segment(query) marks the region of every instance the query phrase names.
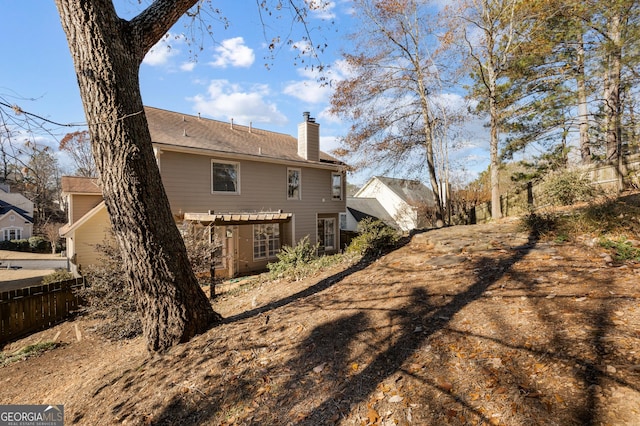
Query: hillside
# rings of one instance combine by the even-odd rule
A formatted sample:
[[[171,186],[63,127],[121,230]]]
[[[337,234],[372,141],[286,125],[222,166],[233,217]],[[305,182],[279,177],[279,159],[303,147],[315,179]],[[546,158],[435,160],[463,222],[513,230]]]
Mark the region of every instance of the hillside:
[[[105,340],[92,331],[95,322],[80,318],[12,344],[3,351],[7,354],[33,342],[56,339],[62,345],[41,354],[0,368],[0,404],[35,403],[65,405],[66,424],[96,425],[100,424],[325,425],[579,425],[590,424],[633,425],[640,419],[640,264],[636,261],[616,261],[608,250],[594,243],[594,233],[550,238],[522,231],[516,219],[483,225],[451,227],[417,234],[403,246],[372,263],[327,271],[321,276],[297,282],[241,283],[215,301],[215,309],[226,318],[224,324],[162,355],[149,355],[141,339],[113,343]],[[637,196],[619,201],[640,208]]]

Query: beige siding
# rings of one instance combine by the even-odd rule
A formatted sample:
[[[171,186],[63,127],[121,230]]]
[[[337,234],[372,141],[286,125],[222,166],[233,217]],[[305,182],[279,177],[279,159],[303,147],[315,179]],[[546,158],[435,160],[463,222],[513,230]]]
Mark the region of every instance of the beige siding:
[[[0,241],[4,238],[3,233],[4,229],[20,229],[21,239],[29,239],[32,235],[32,224],[16,213],[11,212],[2,219],[0,219]],[[13,221],[10,219],[13,215]]]
[[[287,169],[287,165],[244,160],[240,162],[240,195],[211,193],[211,161],[214,157],[164,151],[161,156],[161,172],[173,214],[178,215],[188,212],[193,213],[202,213],[211,210],[222,213],[229,212],[283,211],[293,213],[293,230],[290,231],[296,242],[308,234],[312,243],[316,243],[317,214],[337,214],[346,210],[344,193],[345,185],[343,181],[343,200],[333,201],[331,195],[331,173],[336,171],[300,166],[295,166],[301,169],[302,200],[287,200]],[[247,253],[239,253],[240,258],[245,262],[248,257]],[[252,234],[248,239],[245,243],[252,239]]]
[[[97,264],[100,260],[100,253],[95,250],[96,245],[102,243],[110,238],[110,227],[108,214],[106,208],[101,209],[92,217],[75,230],[73,238],[73,244],[75,255],[74,263],[82,268],[92,264]]]
[[[80,219],[88,212],[99,204],[103,199],[101,195],[73,195],[71,205],[70,221],[71,225]]]

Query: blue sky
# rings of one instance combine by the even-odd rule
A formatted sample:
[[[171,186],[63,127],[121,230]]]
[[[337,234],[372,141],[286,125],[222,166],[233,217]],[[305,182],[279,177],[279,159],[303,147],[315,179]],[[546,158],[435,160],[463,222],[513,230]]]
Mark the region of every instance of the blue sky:
[[[270,54],[268,47],[271,37],[279,36],[286,38],[291,28],[290,17],[270,21],[266,15],[261,19],[256,2],[220,1],[215,3],[229,20],[229,26],[225,29],[222,24],[214,27],[213,39],[206,35],[199,39],[205,49],[198,52],[196,62],[191,52],[192,48],[181,35],[185,30],[184,23],[178,23],[163,40],[145,57],[140,77],[143,100],[146,105],[222,120],[233,119],[237,123],[289,134],[295,136],[304,111],[310,111],[320,124],[321,148],[328,152],[338,146],[337,139],[346,133],[346,124],[327,113],[332,88],[318,84],[316,71],[302,65],[294,50],[285,45],[278,52],[274,61],[265,58]],[[56,8],[52,0],[23,0],[4,3],[2,24],[0,32],[4,41],[0,47],[3,63],[0,69],[0,94],[3,99],[28,111],[60,123],[81,123],[85,120],[72,62]],[[305,56],[305,65],[330,65],[329,79],[340,79],[343,75],[339,56],[347,32],[353,26],[349,0],[330,1],[326,9],[311,14],[308,27],[314,43],[328,43],[328,48],[320,56],[320,62]],[[483,169],[488,159],[484,149],[469,149],[458,154],[470,169]],[[138,11],[138,1],[117,2],[119,12],[124,18]],[[375,171],[366,171],[349,177],[354,183],[361,184]],[[59,138],[76,128],[58,127],[53,134]],[[289,36],[299,45],[302,39],[301,26]]]

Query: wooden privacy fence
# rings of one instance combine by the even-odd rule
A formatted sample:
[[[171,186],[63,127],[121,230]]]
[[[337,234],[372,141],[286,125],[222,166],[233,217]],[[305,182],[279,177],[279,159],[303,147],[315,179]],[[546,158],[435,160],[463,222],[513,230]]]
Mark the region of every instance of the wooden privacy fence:
[[[84,286],[84,280],[80,278],[15,290],[0,292],[0,344],[4,343],[32,332],[45,329],[67,318],[72,311],[77,310],[80,301],[79,297],[75,294],[75,290]]]

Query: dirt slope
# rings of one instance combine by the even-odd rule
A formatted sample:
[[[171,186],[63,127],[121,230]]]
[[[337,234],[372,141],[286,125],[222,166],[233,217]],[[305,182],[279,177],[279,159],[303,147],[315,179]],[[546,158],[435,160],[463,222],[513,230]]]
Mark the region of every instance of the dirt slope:
[[[79,319],[15,343],[4,351],[14,350],[37,339],[50,340],[59,332],[58,340],[66,344],[42,355],[0,368],[0,404],[19,403],[65,404],[66,424],[121,424],[384,425],[640,425],[640,319],[639,264],[606,264],[600,249],[578,243],[544,243],[517,231],[515,222],[503,221],[495,224],[448,228],[419,234],[404,246],[369,265],[357,264],[348,269],[327,271],[322,277],[293,283],[269,283],[227,293],[214,304],[227,319],[226,323],[163,355],[148,355],[141,340],[110,344],[91,332],[92,322]]]

